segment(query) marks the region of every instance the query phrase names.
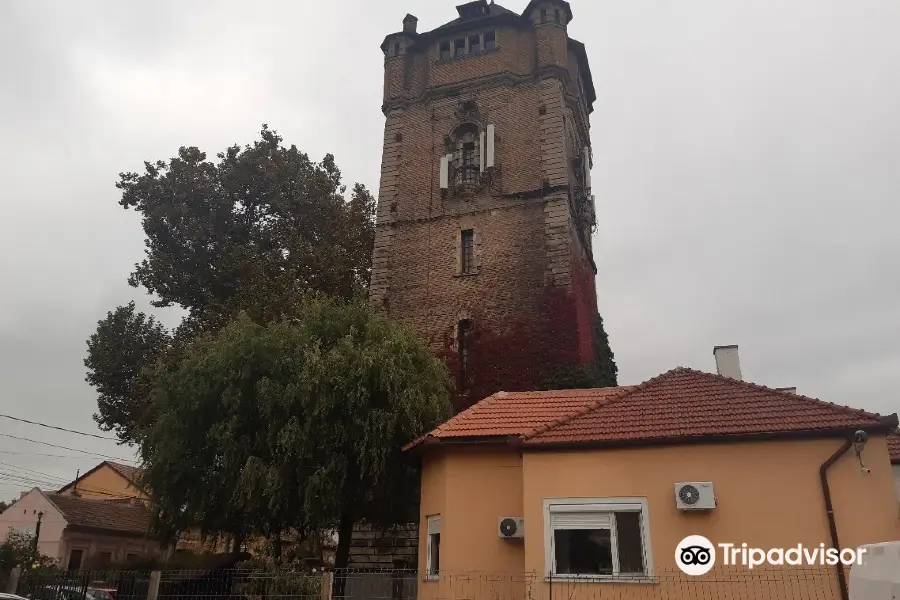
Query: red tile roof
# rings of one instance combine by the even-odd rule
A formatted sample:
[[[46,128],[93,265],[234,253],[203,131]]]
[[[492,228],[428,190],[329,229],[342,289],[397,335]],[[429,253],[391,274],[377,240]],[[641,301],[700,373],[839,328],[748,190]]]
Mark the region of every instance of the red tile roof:
[[[820,432],[861,428],[865,429],[896,427],[896,414],[887,417],[825,402],[800,395],[684,368],[676,368],[638,386],[598,389],[496,394],[478,403],[406,447],[410,448],[423,442],[480,437],[516,436],[523,445],[534,447],[551,444],[599,444],[699,439],[715,436],[748,436],[764,434]]]
[[[408,444],[405,450],[429,439],[435,440],[516,436],[525,435],[546,424],[573,414],[597,401],[619,394],[630,387],[522,392],[498,392],[464,410],[429,433]]]
[[[150,530],[151,518],[151,512],[141,503],[126,504],[101,500],[96,500],[53,494],[47,494],[47,498],[61,511],[70,526],[99,529],[117,533],[146,535]]]
[[[132,483],[137,484],[138,481],[143,472],[141,468],[110,461],[106,461],[107,465],[126,479]]]
[[[892,463],[900,464],[900,432],[896,432],[888,436],[888,447],[890,458]]]

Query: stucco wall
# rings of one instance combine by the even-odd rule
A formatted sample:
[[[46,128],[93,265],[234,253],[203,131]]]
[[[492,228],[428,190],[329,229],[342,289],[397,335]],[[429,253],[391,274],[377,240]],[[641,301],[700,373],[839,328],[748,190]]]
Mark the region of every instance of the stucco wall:
[[[892,465],[893,477],[896,490],[898,495],[898,499],[900,499],[900,464]]]
[[[678,574],[673,555],[677,544],[689,534],[702,534],[714,542],[736,542],[762,548],[831,545],[819,476],[819,467],[843,443],[838,439],[757,442],[561,452],[527,452],[520,458],[514,451],[456,450],[425,457],[423,476],[422,516],[441,513],[441,583],[420,583],[420,598],[434,597],[436,585],[447,586],[462,572],[546,574],[543,500],[550,498],[579,498],[640,497],[647,500],[652,560],[657,573]],[[872,473],[864,474],[851,450],[828,471],[841,547],[853,547],[865,543],[900,539],[897,499],[884,437],[871,439],[863,457]],[[719,507],[707,514],[686,514],[675,509],[674,483],[684,481],[713,481]],[[525,516],[525,543],[498,539],[497,518],[503,516]],[[655,585],[605,584],[619,589],[606,591],[627,598],[645,597]],[[834,595],[832,569],[820,581]],[[420,565],[424,566],[425,532],[421,530]],[[777,584],[759,598],[780,596]],[[540,582],[534,594],[547,595]]]
[[[5,542],[11,529],[33,534],[37,520],[37,512],[43,512],[39,541],[39,550],[42,554],[53,557],[59,557],[59,544],[66,522],[61,513],[38,491],[32,490],[9,507],[0,516],[0,543]]]
[[[77,485],[78,496],[85,498],[107,499],[132,497],[147,498],[145,494],[130,484],[124,477],[108,466],[104,465],[96,471],[85,476]],[[66,488],[63,493],[70,496],[73,492],[73,488]]]
[[[510,574],[522,574],[524,567],[524,548],[522,540],[504,540],[498,536],[499,518],[509,516],[522,517],[522,460],[517,453],[506,450],[459,450],[445,454],[435,453],[425,456],[423,468],[419,567],[422,572],[426,567],[427,517],[439,514],[441,518],[441,577],[439,581],[420,581],[421,597],[447,596],[453,589],[453,594],[461,593],[463,572],[472,572],[476,574],[474,579],[467,584],[476,590],[480,574],[503,576]]]
[[[112,562],[125,562],[128,558],[128,554],[133,554],[139,557],[154,556],[163,553],[164,549],[156,541],[124,536],[105,535],[97,533],[67,532],[63,533],[59,549],[59,556],[62,568],[67,565],[70,551],[75,548],[83,550],[82,568],[90,568],[92,562],[98,559],[101,553],[110,552]],[[98,566],[108,568],[108,564],[99,564]]]

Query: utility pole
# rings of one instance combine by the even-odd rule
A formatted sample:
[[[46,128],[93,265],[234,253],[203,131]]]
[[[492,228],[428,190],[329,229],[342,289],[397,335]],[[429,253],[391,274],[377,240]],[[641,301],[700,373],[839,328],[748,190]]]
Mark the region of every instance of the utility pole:
[[[38,545],[41,527],[41,523],[42,519],[44,513],[41,511],[37,513],[37,519],[35,531],[34,545],[33,549],[35,554],[38,554]]]

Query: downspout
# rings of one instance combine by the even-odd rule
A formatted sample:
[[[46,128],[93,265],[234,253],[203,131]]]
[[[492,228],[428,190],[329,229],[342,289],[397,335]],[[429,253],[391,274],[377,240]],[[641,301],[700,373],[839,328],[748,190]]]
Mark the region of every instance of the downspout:
[[[840,548],[834,512],[827,475],[827,470],[849,450],[853,442],[848,438],[835,453],[822,464],[819,470],[823,496],[825,501],[826,513],[829,525],[832,547],[839,550]],[[849,596],[843,564],[838,560],[836,566],[840,592],[842,600],[849,600]]]

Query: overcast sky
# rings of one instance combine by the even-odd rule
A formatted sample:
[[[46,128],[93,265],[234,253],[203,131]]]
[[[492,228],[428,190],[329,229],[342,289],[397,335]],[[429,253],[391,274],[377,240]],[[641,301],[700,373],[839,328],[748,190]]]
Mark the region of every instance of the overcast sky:
[[[633,384],[679,365],[714,371],[713,345],[739,343],[745,379],[772,386],[797,386],[801,393],[884,413],[900,410],[896,389],[900,365],[900,247],[900,3],[896,0],[574,0],[570,34],[586,44],[598,98],[591,118],[600,227],[594,241],[599,302],[624,384]],[[390,0],[159,2],[2,0],[0,6],[0,407],[2,413],[94,432],[95,395],[84,380],[85,341],[107,311],[132,299],[147,307],[147,297],[125,283],[132,266],[143,254],[143,234],[137,216],[118,207],[117,174],[175,154],[179,145],[197,145],[212,155],[229,144],[251,142],[264,121],[314,158],[333,153],[349,184],[358,180],[377,192],[383,122],[381,41],[411,11],[423,32],[456,17],[453,0]],[[46,484],[70,479],[103,459],[5,437],[9,434],[133,460],[133,452],[106,442],[0,419],[0,499],[22,490],[22,467]],[[506,0],[503,6],[521,12],[527,0]],[[177,314],[163,313],[164,322],[176,324]]]

